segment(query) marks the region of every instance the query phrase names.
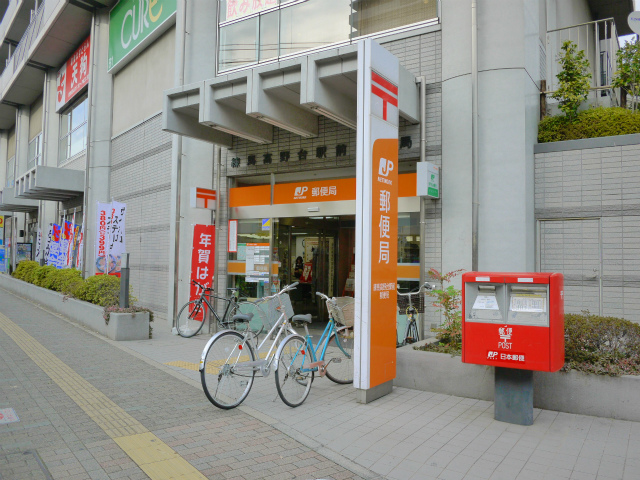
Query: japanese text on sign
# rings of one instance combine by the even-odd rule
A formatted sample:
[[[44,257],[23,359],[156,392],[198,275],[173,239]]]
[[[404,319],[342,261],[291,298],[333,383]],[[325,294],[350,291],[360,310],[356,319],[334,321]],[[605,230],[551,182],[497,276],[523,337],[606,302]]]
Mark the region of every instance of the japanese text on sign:
[[[211,225],[194,225],[194,231],[192,251],[191,272],[191,280],[194,280],[205,287],[211,287],[213,283],[215,264],[215,226]],[[202,291],[200,287],[190,282],[190,300],[195,300],[201,295]],[[203,315],[200,313],[198,320],[203,321]]]
[[[57,75],[56,111],[60,110],[72,100],[89,81],[90,59],[90,37],[88,37],[63,65]]]

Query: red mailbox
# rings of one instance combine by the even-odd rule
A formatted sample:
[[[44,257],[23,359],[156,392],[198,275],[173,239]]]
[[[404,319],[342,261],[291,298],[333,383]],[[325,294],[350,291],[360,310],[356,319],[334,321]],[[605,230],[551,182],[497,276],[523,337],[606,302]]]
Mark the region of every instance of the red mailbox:
[[[559,370],[564,365],[564,330],[563,275],[558,273],[517,273],[469,272],[462,276],[463,317],[462,322],[462,362],[499,367],[552,372]]]

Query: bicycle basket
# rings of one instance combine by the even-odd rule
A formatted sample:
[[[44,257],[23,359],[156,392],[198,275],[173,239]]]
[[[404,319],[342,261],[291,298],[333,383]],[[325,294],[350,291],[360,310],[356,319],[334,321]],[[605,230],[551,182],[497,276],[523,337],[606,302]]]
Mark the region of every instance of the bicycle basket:
[[[266,317],[265,327],[269,329],[276,323],[282,313],[277,308],[281,305],[277,297],[269,300],[264,304],[263,309],[265,312],[265,319]],[[279,296],[285,309],[285,313],[289,319],[295,314],[294,313],[289,294],[285,293]]]
[[[410,295],[411,299],[412,306],[416,309],[418,313],[424,313],[425,305],[425,294],[423,293],[417,292]],[[403,295],[397,295],[397,304],[401,315],[405,313],[409,305],[409,296]]]
[[[338,324],[344,325],[350,327],[354,326],[355,302],[353,297],[335,297],[330,301],[326,302],[330,314]]]

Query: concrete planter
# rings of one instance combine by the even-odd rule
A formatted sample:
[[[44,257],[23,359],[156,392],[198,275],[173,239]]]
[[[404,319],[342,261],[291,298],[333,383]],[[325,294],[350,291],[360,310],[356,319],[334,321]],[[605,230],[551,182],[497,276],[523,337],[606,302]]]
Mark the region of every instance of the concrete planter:
[[[109,325],[106,325],[103,315],[104,308],[86,302],[70,298],[65,299],[61,293],[42,288],[14,278],[5,274],[0,274],[0,287],[68,318],[114,340],[141,340],[149,338],[149,312],[125,313],[111,314]]]
[[[553,373],[534,372],[534,407],[577,414],[588,415],[634,421],[640,421],[640,409],[637,402],[640,397],[640,376],[611,377],[573,371]],[[413,344],[397,349],[397,375],[393,385],[414,389],[470,398],[493,401],[494,397],[494,367],[469,364],[463,364],[460,357],[452,357],[446,354],[413,350]]]

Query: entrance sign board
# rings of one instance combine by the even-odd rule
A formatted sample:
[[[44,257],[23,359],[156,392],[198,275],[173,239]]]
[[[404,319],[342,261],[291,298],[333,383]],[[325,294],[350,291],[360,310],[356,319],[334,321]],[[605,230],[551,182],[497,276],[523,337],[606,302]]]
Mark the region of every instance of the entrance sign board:
[[[370,401],[391,391],[392,382],[396,374],[396,316],[398,179],[398,133],[399,117],[398,102],[399,62],[397,58],[369,38],[358,44],[358,112],[356,178],[356,235],[355,360],[354,387],[364,391],[380,387],[371,398],[365,393],[365,402]]]
[[[74,99],[79,92],[89,83],[90,57],[90,46],[91,40],[89,36],[62,66],[57,75],[56,113],[58,112]]]
[[[109,30],[108,73],[115,73],[169,28],[175,21],[177,6],[177,0],[121,0],[110,12]]]

